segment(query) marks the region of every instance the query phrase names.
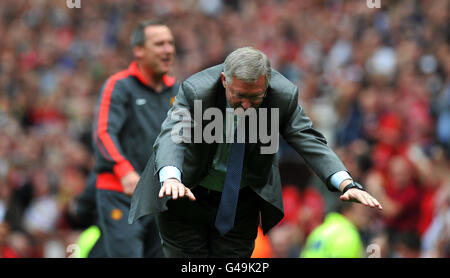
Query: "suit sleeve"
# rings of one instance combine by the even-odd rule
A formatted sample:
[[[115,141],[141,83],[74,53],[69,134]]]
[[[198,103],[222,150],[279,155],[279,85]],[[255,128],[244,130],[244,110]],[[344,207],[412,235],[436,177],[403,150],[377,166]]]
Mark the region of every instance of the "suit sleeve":
[[[348,171],[342,162],[328,145],[326,139],[320,132],[313,128],[313,124],[309,117],[305,114],[302,108],[298,103],[298,90],[295,86],[295,92],[289,104],[288,111],[288,120],[286,124],[282,126],[280,132],[285,139],[304,159],[306,163],[318,176],[327,186],[330,191],[337,191],[337,188],[330,183],[330,177],[334,174],[340,171]]]
[[[196,96],[194,87],[185,81],[180,87],[173,106],[168,112],[168,115],[162,125],[160,133],[154,144],[155,164],[154,174],[158,173],[164,166],[172,166],[182,171],[182,167],[184,159],[184,153],[187,146],[193,137],[192,127],[194,126],[193,115],[193,102]],[[176,138],[184,140],[180,142],[177,142]]]
[[[126,158],[119,141],[119,133],[123,126],[124,126],[127,115],[127,93],[122,84],[113,76],[104,85],[98,104],[98,108],[95,120],[95,131],[94,135],[95,145],[100,151],[100,155],[105,159],[114,163],[113,170],[116,175],[121,178],[135,169]]]
[[[172,138],[172,131],[177,129],[177,125],[181,124],[182,119],[176,116],[180,110],[193,115],[193,101],[196,95],[193,87],[186,80],[180,87],[173,106],[168,112],[168,115],[162,125],[160,133],[154,144],[154,150],[140,178],[132,197],[129,214],[128,223],[132,224],[138,219],[145,215],[158,213],[167,210],[166,202],[170,197],[166,196],[160,199],[158,195],[161,185],[158,174],[163,167],[172,166],[182,171],[185,151],[188,143],[176,143]],[[186,122],[191,126],[194,122],[190,120]]]

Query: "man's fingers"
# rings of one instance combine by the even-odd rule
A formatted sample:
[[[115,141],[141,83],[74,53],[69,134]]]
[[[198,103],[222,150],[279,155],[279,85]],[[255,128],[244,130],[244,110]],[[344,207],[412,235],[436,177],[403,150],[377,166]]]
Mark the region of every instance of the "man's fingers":
[[[159,192],[159,197],[163,199],[164,195],[168,196],[172,196],[172,199],[176,199],[184,197],[188,197],[190,200],[195,201],[196,199],[194,195],[190,190],[189,188],[185,187],[182,183],[178,182],[166,182],[168,183],[164,183]]]
[[[159,192],[159,197],[162,198],[164,197],[164,195],[170,196],[172,191],[172,184],[170,183],[164,183]]]
[[[344,201],[351,201],[352,199],[353,197],[353,199],[355,198],[350,195],[351,192],[346,192],[346,193],[340,196],[340,199]]]
[[[377,207],[380,211],[381,210],[383,209],[381,205],[378,201],[378,199],[377,201],[374,197],[373,200],[374,203],[376,208]]]
[[[370,206],[368,201],[365,195],[364,193],[363,195],[363,191],[359,192],[358,191],[357,200],[359,200],[363,205],[367,206]]]
[[[159,196],[161,199],[164,195],[166,188],[166,187],[167,186],[163,185],[160,190],[159,192]]]
[[[186,195],[191,201],[195,201],[196,199],[194,195],[189,188],[186,188]]]
[[[362,191],[358,193],[360,193],[360,195],[361,203],[365,205],[366,206],[373,208],[375,207],[375,203],[374,205],[372,198],[373,199],[367,192],[363,191]]]
[[[171,192],[172,188],[171,183],[169,183],[166,185],[165,194],[165,195],[170,196],[172,192],[172,190]]]
[[[368,193],[364,191],[349,191],[339,197],[343,201],[350,201],[357,202],[369,207],[373,208],[377,208],[381,210],[382,210],[382,207],[380,203]]]
[[[353,202],[360,203],[364,204],[364,200],[362,196],[361,195],[356,193],[352,191],[349,191],[339,197],[343,201],[349,201]]]
[[[383,210],[383,208],[379,202],[378,202],[377,206],[379,210]]]
[[[178,197],[178,185],[180,184],[175,183],[173,184],[172,185],[172,199],[177,199]]]
[[[184,185],[180,183],[178,187],[178,196],[181,198],[185,196],[185,187]]]
[[[379,205],[379,204],[375,198],[374,198],[369,194],[365,192],[364,193],[363,195],[362,193],[364,200],[368,203],[366,204],[372,208],[378,207]]]
[[[376,207],[375,200],[375,199],[370,196],[368,196],[368,200],[370,207],[374,208]]]

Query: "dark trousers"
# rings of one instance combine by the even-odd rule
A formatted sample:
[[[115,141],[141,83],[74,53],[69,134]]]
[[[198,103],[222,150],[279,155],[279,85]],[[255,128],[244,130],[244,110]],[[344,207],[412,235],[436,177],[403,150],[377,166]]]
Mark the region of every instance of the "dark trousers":
[[[214,226],[215,219],[221,196],[221,192],[209,190],[201,186],[196,186],[192,191],[196,197],[196,201],[191,201],[187,198],[167,201],[168,210],[157,215],[157,222],[163,242],[163,249],[166,257],[177,258],[203,258],[207,257],[226,258],[249,258],[253,252],[259,220],[258,196],[248,186],[240,191],[234,227],[226,234],[222,237]]]
[[[99,225],[102,232],[102,243],[106,251],[107,257],[140,258],[144,257],[149,258],[164,258],[161,245],[161,239],[157,227],[155,218],[152,216],[147,216],[142,218],[137,222],[133,224],[128,224],[127,220],[129,214],[131,198],[124,193],[108,190],[98,189],[96,194],[99,214]]]

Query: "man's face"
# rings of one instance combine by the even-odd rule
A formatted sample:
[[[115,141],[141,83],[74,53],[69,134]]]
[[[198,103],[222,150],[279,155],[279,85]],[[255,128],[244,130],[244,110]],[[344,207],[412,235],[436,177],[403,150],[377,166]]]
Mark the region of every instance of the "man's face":
[[[265,75],[260,75],[256,82],[252,83],[247,83],[240,80],[233,76],[227,85],[225,76],[222,71],[221,77],[222,83],[225,88],[226,92],[226,97],[230,106],[235,109],[241,107],[245,110],[251,107],[258,108],[261,104],[265,96],[266,90],[266,79]]]
[[[144,46],[136,46],[135,51],[135,56],[143,61],[144,64],[152,70],[154,74],[158,75],[162,75],[167,73],[171,70],[174,58],[175,51],[174,40],[173,36],[170,30],[167,26],[161,25],[152,25],[146,27],[144,31],[145,32],[146,40]]]

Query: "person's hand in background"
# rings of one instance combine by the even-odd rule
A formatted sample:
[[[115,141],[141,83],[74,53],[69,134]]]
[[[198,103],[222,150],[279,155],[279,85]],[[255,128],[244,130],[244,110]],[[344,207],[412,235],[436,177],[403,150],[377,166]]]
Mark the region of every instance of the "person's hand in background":
[[[131,196],[133,193],[140,178],[139,174],[135,171],[131,171],[123,177],[122,176],[121,183],[122,184],[124,191],[124,193]]]

